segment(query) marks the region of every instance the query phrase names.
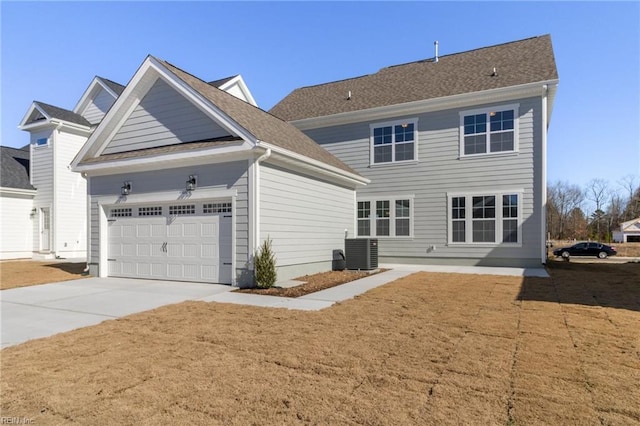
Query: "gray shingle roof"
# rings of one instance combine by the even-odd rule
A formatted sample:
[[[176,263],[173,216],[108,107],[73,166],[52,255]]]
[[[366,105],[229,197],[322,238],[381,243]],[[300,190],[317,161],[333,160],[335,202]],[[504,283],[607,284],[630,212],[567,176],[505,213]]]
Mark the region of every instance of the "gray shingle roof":
[[[431,59],[383,68],[374,74],[323,84],[296,89],[272,108],[269,113],[288,121],[324,116],[435,98],[507,87],[529,83],[556,80],[558,76],[550,36],[545,35],[522,40],[439,57],[438,63]],[[495,67],[498,76],[491,76]],[[351,91],[351,100],[346,99]]]
[[[125,86],[102,77],[99,77],[105,84],[119,96],[124,90]]]
[[[233,76],[232,76],[216,80],[208,82],[207,84],[211,85],[218,88],[227,82],[231,80],[237,76],[235,75]]]
[[[9,147],[0,146],[0,167],[1,171],[0,178],[0,186],[4,187],[20,189],[27,189],[31,190],[36,189],[29,183],[29,175],[30,153],[28,149],[20,149]]]
[[[91,124],[83,117],[75,112],[54,106],[37,101],[33,102],[40,107],[47,115],[53,119],[57,119],[86,126],[91,128]],[[35,121],[29,121],[27,124],[33,123]]]
[[[302,132],[290,124],[268,113],[261,109],[239,99],[199,79],[167,62],[157,59],[171,72],[223,111],[232,119],[252,134],[259,140],[338,168],[351,173],[357,174],[354,170],[331,154]]]

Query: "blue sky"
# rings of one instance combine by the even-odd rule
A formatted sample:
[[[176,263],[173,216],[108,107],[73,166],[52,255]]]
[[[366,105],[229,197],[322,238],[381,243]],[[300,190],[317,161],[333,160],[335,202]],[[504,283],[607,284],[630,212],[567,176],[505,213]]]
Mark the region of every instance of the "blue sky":
[[[207,81],[241,73],[260,107],[267,110],[295,88],[373,73],[383,67],[433,57],[433,41],[438,40],[442,55],[551,33],[560,79],[560,83],[549,131],[548,181],[565,180],[582,186],[596,176],[614,184],[628,174],[640,175],[640,2],[219,2],[1,2],[1,110],[2,146],[24,146],[29,136],[16,127],[34,99],[71,110],[96,74],[126,85],[148,53],[160,57]]]

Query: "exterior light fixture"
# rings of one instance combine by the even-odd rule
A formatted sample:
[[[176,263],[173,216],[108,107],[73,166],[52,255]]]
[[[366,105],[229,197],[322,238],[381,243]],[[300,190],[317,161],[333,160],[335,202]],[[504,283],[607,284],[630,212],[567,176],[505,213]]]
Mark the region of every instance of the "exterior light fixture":
[[[130,194],[132,188],[131,183],[132,182],[127,181],[126,180],[121,188],[121,195],[125,196]]]
[[[191,192],[195,190],[197,185],[197,176],[195,175],[190,175],[188,180],[186,182],[186,190],[187,192]]]

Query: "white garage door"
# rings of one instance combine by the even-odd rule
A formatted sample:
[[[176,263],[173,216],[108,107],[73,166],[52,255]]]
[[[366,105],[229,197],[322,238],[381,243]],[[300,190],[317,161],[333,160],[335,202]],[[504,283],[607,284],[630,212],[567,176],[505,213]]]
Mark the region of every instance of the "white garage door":
[[[109,212],[108,224],[109,244],[108,262],[109,266],[109,276],[120,277],[143,278],[230,284],[232,279],[232,216],[231,202],[201,202],[197,203],[181,203],[120,207],[112,207]]]

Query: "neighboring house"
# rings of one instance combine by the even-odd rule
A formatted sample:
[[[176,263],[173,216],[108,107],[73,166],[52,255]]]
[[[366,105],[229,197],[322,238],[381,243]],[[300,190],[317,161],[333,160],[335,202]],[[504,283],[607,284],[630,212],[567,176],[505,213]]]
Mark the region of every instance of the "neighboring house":
[[[209,84],[162,60],[149,56],[144,61],[127,86],[97,126],[72,163],[72,169],[86,176],[88,185],[89,229],[88,261],[91,275],[226,283],[243,286],[253,283],[253,255],[263,240],[271,238],[277,258],[279,280],[331,269],[332,249],[343,248],[345,235],[355,235],[355,189],[369,182],[293,126],[257,108],[241,82],[224,79]]]
[[[294,125],[372,183],[357,189],[357,236],[378,238],[380,262],[509,266],[538,266],[546,261],[545,230],[547,132],[559,78],[549,35],[384,68],[374,74],[296,89],[271,109],[271,113]]]
[[[620,231],[613,232],[613,238],[614,242],[626,243],[629,242],[640,242],[640,217],[632,220],[625,222],[620,225]]]
[[[70,170],[70,163],[91,134],[123,91],[124,86],[102,77],[95,77],[83,94],[73,110],[69,110],[37,101],[33,102],[20,124],[20,129],[30,132],[30,143],[26,151],[20,151],[20,159],[26,166],[26,173],[20,178],[26,181],[28,187],[20,186],[5,188],[7,182],[15,183],[5,176],[5,163],[14,165],[15,161],[10,162],[8,155],[10,148],[3,148],[2,219],[3,232],[2,258],[19,258],[32,257],[36,259],[87,257],[87,186],[84,177]],[[249,102],[256,104],[241,76],[237,75],[210,83]],[[12,177],[17,177],[15,166]],[[22,214],[22,210],[29,210],[27,215]],[[9,196],[13,202],[8,204]]]
[[[0,182],[0,228],[0,259],[31,258],[33,247],[33,223],[35,215],[33,208],[33,200],[36,194],[35,188],[31,185],[29,177],[29,150],[24,148],[20,149],[8,147],[0,147],[0,167],[1,171]]]
[[[36,190],[32,208],[32,257],[36,259],[86,257],[87,225],[86,181],[81,175],[72,172],[69,167],[71,161],[86,141],[88,137],[122,90],[122,86],[100,77],[95,77],[77,105],[72,111],[37,101],[33,102],[18,127],[30,133],[30,183]]]

